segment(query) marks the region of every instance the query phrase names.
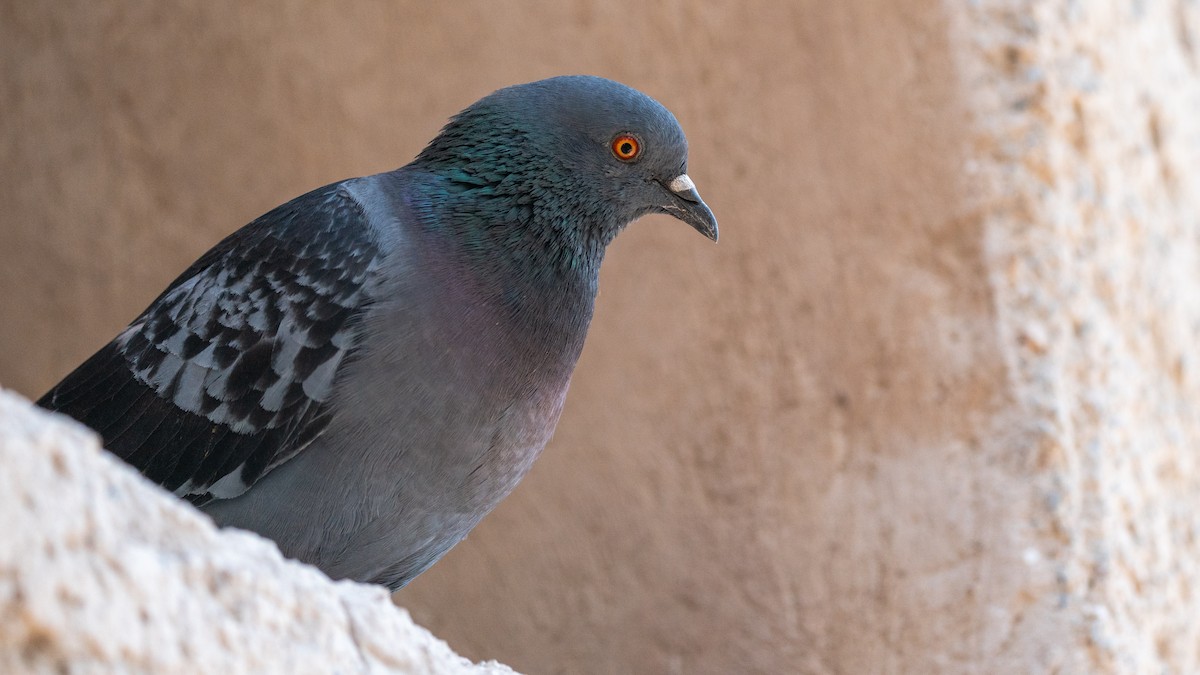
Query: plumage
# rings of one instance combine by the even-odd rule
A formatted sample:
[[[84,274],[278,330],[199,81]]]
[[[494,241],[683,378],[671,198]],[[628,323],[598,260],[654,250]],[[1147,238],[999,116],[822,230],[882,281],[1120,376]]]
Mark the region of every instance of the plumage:
[[[313,563],[331,575],[401,587],[444,554],[514,487],[551,436],[590,321],[603,249],[626,224],[648,212],[670,213],[715,240],[717,224],[686,176],[687,145],[675,118],[653,99],[620,84],[594,77],[563,77],[502,89],[458,114],[412,163],[395,171],[333,183],[296,198],[231,234],[187,269],[124,331],[45,395],[38,404],[71,415],[102,433],[106,447],[158,484],[198,504],[220,524],[248,528],[275,540],[285,554]],[[634,136],[642,153],[631,161],[609,147],[622,134]]]

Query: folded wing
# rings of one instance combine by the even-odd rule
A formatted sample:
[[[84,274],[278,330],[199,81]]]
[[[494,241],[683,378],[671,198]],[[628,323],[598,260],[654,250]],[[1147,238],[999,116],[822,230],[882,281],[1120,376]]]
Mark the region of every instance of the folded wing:
[[[360,205],[337,183],[309,193],[275,209],[226,238],[183,273],[128,328],[46,394],[38,405],[70,415],[100,432],[108,448],[158,484],[198,503],[239,495],[271,469],[295,455],[322,433],[335,413],[330,404],[338,374],[354,354],[363,313],[371,301],[380,256]]]

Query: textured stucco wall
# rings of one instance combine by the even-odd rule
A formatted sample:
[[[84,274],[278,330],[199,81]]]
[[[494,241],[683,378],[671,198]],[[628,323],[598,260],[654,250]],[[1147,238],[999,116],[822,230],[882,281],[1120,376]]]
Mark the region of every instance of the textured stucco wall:
[[[987,1],[973,4],[959,26],[963,72],[977,130],[970,168],[978,180],[974,194],[986,224],[986,255],[1008,380],[1016,400],[1013,455],[1025,466],[1036,499],[1028,513],[1030,578],[1014,610],[1013,643],[1030,647],[1043,643],[1045,662],[1068,672],[1195,672],[1200,669],[1200,517],[1200,366],[1194,353],[1200,331],[1200,47],[1200,4],[1193,1],[1101,3]],[[1045,642],[1044,621],[1053,620],[1061,641]]]
[[[252,534],[215,528],[211,520],[150,484],[114,457],[101,451],[97,435],[65,417],[47,414],[9,391],[0,390],[0,520],[5,525],[0,544],[0,672],[12,675],[115,673],[137,674],[290,675],[362,672],[383,675],[512,675],[513,671],[497,663],[471,664],[412,621],[379,586],[332,581],[313,568],[283,558],[272,544]]]
[[[621,235],[606,262],[596,320],[558,434],[525,483],[466,542],[398,597],[418,619],[471,658],[496,658],[528,672],[1119,672],[1200,669],[1196,555],[1200,376],[1189,350],[1200,324],[1200,127],[1196,121],[1200,6],[1190,1],[1111,2],[812,0],[792,3],[511,3],[386,3],[277,9],[245,4],[0,5],[0,200],[8,204],[0,262],[0,382],[35,395],[118,330],[179,270],[224,233],[308,187],[405,163],[454,110],[504,84],[565,72],[591,72],[621,79],[656,96],[676,112],[692,140],[692,174],[722,223],[722,242],[713,248],[675,221],[649,217]]]

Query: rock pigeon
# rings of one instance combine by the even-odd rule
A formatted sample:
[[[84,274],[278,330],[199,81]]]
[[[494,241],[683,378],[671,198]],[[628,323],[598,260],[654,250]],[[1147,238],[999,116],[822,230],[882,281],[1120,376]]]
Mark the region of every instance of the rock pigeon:
[[[655,100],[625,85],[593,76],[566,76],[501,89],[455,115],[414,161],[394,171],[332,183],[277,207],[224,239],[181,274],[119,335],[47,393],[38,405],[73,417],[101,433],[107,448],[152,481],[199,506],[220,525],[248,529],[275,541],[285,555],[310,563],[331,576],[401,588],[445,554],[511,491],[530,467],[554,431],[593,311],[600,265],[607,245],[630,222],[650,212],[670,214],[716,241],[717,223],[687,174],[687,141],[675,117]]]

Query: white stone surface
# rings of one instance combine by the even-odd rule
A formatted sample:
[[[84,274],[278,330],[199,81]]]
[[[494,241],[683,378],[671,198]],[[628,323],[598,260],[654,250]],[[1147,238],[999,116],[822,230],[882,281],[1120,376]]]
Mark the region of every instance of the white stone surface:
[[[217,530],[205,516],[144,481],[140,476],[101,450],[96,435],[65,418],[46,414],[15,394],[0,389],[0,651],[0,673],[392,673],[421,674],[512,673],[507,667],[493,663],[473,665],[411,620],[406,611],[393,606],[384,588],[331,580],[313,568],[282,558],[273,544],[246,532]]]
[[[1028,541],[1029,581],[1006,610],[1013,618],[996,653],[1011,655],[1032,672],[1189,673],[1200,669],[1200,609],[1195,588],[1200,575],[1200,546],[1196,515],[1200,506],[1200,372],[1196,355],[1200,323],[1200,2],[1185,0],[1122,2],[1045,2],[1022,0],[984,0],[960,5],[965,23],[959,26],[964,82],[978,136],[972,142],[978,211],[986,224],[985,245],[1000,338],[1016,407],[1011,416],[1012,460],[1024,467],[1035,492],[1028,518],[1014,523]]]

